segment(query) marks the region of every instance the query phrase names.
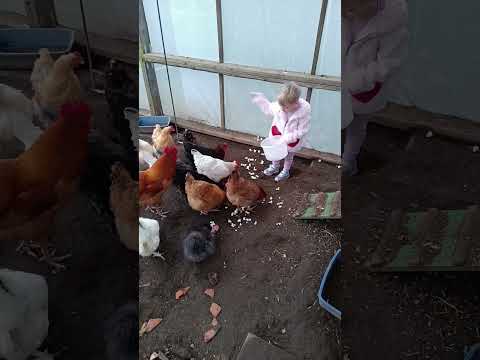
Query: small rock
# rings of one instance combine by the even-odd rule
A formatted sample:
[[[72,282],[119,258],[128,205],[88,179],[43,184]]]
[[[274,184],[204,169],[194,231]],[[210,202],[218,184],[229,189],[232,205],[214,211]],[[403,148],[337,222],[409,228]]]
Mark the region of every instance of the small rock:
[[[432,131],[428,131],[425,136],[427,138],[432,138],[433,136],[433,132]]]
[[[476,153],[480,151],[480,147],[478,145],[474,145],[472,149],[473,152]]]

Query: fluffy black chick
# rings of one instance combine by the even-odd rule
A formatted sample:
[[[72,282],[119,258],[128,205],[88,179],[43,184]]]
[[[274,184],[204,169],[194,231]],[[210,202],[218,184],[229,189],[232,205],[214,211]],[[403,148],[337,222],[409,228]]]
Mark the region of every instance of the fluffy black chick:
[[[216,250],[216,235],[219,229],[218,225],[212,225],[205,221],[194,221],[183,241],[183,249],[185,258],[190,262],[199,263],[204,261],[211,256],[215,254]]]

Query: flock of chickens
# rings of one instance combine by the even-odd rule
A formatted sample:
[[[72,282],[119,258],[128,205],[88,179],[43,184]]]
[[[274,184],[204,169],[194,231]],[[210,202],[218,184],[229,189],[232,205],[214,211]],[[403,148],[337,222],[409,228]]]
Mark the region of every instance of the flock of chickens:
[[[92,156],[92,140],[97,145],[104,142],[93,135],[92,124],[92,110],[85,100],[80,81],[74,71],[83,61],[79,53],[64,54],[55,61],[46,49],[42,49],[30,75],[34,95],[31,100],[20,91],[0,83],[0,241],[22,241],[21,250],[58,270],[65,268],[48,243],[53,231],[56,214],[72,197],[79,189],[87,174],[95,172],[96,185],[103,184],[96,170],[115,159],[124,159],[124,153],[103,155],[107,146],[96,147]],[[0,359],[22,360],[33,355],[37,359],[54,359],[49,354],[36,352],[48,333],[48,287],[45,279],[39,275],[0,269]],[[119,358],[119,352],[125,353],[124,348],[128,345],[129,337],[134,331],[120,329],[118,336],[110,336],[108,344],[109,353],[117,355],[111,358]],[[121,310],[114,316],[121,317],[128,327],[137,327],[136,320],[135,311],[127,308]],[[12,144],[19,145],[15,151],[10,151]],[[137,193],[137,186],[132,189],[132,197]],[[110,175],[110,167],[108,167],[108,182]],[[134,218],[139,219],[137,211]],[[123,204],[115,204],[118,208]]]
[[[138,139],[139,159],[140,168],[138,186],[138,202],[141,208],[161,206],[164,193],[173,185],[177,186],[184,195],[190,207],[201,214],[206,214],[219,208],[227,200],[238,208],[250,208],[266,197],[265,191],[253,181],[240,176],[240,167],[237,161],[229,162],[225,161],[226,152],[228,148],[227,144],[220,144],[213,149],[199,144],[191,131],[186,130],[183,135],[183,160],[178,156],[178,152],[173,135],[175,128],[170,126],[163,128],[157,125],[152,134],[152,145],[142,139]],[[196,263],[202,261],[214,252],[214,240],[219,227],[215,225],[205,226],[205,221],[193,225],[183,241],[185,258]],[[159,244],[158,230],[159,225],[155,220],[139,218],[139,253],[143,256],[159,255],[155,252]],[[125,170],[119,177],[123,178],[125,183],[135,183],[133,179],[128,179]],[[115,196],[129,196],[120,191],[111,193]],[[115,166],[116,171],[120,170]]]

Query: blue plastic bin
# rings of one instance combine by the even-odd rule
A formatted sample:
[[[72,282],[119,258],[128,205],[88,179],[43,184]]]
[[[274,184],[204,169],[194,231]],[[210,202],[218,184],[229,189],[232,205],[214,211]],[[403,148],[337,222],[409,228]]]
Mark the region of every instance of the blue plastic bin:
[[[325,272],[323,276],[318,294],[319,302],[320,306],[328,312],[337,318],[341,320],[341,311],[332,305],[325,299],[324,294],[325,288],[328,280],[333,270],[335,265],[340,259],[341,249],[339,249],[334,255],[330,261]]]
[[[38,56],[39,49],[44,48],[48,48],[53,58],[55,58],[70,51],[74,41],[74,31],[69,29],[49,28],[0,28],[0,69],[32,69],[35,60]]]
[[[138,123],[139,127],[142,128],[149,128],[154,127],[158,124],[162,127],[166,127],[170,125],[170,117],[168,116],[139,116]]]
[[[464,359],[467,360],[479,360],[480,358],[480,343],[478,343],[466,349],[465,350],[465,355]]]

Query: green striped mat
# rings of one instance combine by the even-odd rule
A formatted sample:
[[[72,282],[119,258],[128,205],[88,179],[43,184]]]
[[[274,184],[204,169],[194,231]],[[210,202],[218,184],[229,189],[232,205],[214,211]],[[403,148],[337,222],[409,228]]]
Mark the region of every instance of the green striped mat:
[[[299,207],[294,217],[299,220],[312,220],[335,219],[341,219],[341,191],[336,192],[323,192],[312,194],[307,194],[304,199],[304,201],[300,203]]]

